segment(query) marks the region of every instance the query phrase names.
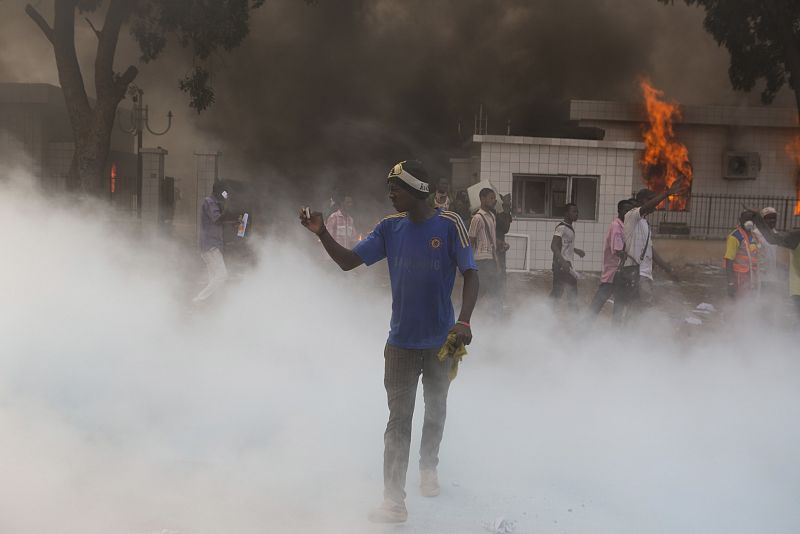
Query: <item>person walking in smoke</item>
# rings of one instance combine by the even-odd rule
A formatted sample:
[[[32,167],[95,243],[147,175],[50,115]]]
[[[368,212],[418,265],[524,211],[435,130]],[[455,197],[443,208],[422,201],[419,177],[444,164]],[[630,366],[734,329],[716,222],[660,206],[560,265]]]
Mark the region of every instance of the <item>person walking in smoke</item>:
[[[484,188],[478,193],[481,205],[470,221],[468,236],[473,249],[475,262],[480,272],[483,281],[481,294],[488,296],[487,300],[492,303],[491,313],[498,316],[502,307],[502,302],[499,290],[499,282],[500,278],[498,253],[501,247],[497,242],[495,204],[496,206],[496,194],[491,188]],[[509,246],[503,242],[504,250]]]
[[[511,212],[511,194],[501,195],[503,211],[496,215],[496,235],[498,246],[499,289],[501,305],[501,309],[505,309],[506,292],[507,282],[507,252],[511,246],[506,241],[506,236],[509,232],[513,219]]]
[[[353,206],[353,198],[345,195],[337,210],[328,217],[326,223],[326,229],[334,238],[338,243],[346,248],[352,248],[358,241],[358,235],[355,228],[353,218],[350,214]]]
[[[452,211],[459,215],[466,224],[470,219],[470,207],[468,194],[466,190],[461,190],[456,192],[455,198],[452,204]]]
[[[586,255],[583,250],[575,248],[575,232],[572,225],[578,220],[579,212],[576,204],[568,203],[565,207],[565,219],[557,224],[551,242],[551,249],[553,253],[553,285],[549,297],[555,301],[559,300],[566,290],[568,307],[575,312],[578,308],[577,301],[577,274],[573,268],[574,254],[582,258]]]
[[[778,246],[770,243],[763,232],[757,227],[753,229],[753,233],[758,240],[759,246],[759,276],[760,290],[763,295],[775,296],[780,294],[780,289],[781,283],[778,271],[777,250]],[[761,210],[760,214],[770,233],[775,233],[778,220],[778,211],[773,207],[767,207]]]
[[[782,232],[775,231],[766,220],[766,218],[759,212],[750,208],[745,207],[745,210],[750,214],[755,225],[768,243],[790,250],[789,267],[789,293],[794,303],[799,318],[800,316],[800,230],[794,230]]]
[[[683,186],[685,178],[680,176],[667,190],[659,194],[646,189],[639,190],[634,200],[634,207],[625,214],[623,227],[624,229],[625,257],[614,277],[615,308],[618,303],[621,307],[618,318],[620,322],[635,308],[652,302],[652,271],[653,253],[651,229],[646,218],[668,197],[677,194]],[[645,279],[645,297],[643,300],[640,290]]]
[[[727,237],[726,250],[724,256],[726,268],[728,296],[732,298],[741,298],[759,289],[759,242],[754,233],[755,227],[754,214],[748,211],[740,213],[739,226]]]
[[[451,369],[456,364],[452,358],[439,359],[439,351],[447,343],[462,346],[472,340],[470,320],[478,296],[479,280],[466,229],[460,218],[452,212],[431,207],[428,203],[429,179],[424,166],[418,161],[404,161],[394,166],[389,173],[389,197],[397,213],[384,218],[365,239],[349,250],[336,242],[324,226],[321,213],[300,212],[301,224],[318,236],[329,256],[345,271],[387,259],[392,290],[392,313],[389,336],[384,352],[385,369],[384,380],[390,413],[384,437],[384,502],[369,514],[370,521],[385,523],[406,522],[405,487],[411,438],[411,431],[418,379],[422,375],[425,411],[420,450],[420,489],[423,496],[434,497],[440,492],[437,472],[439,447],[443,434]],[[464,278],[461,314],[456,322],[451,298],[457,268]]]
[[[205,198],[199,209],[200,226],[199,233],[199,246],[202,258],[207,267],[208,283],[193,299],[193,303],[201,303],[213,295],[227,280],[228,274],[223,255],[224,243],[223,223],[238,223],[241,217],[225,211],[226,202],[229,198],[229,193],[222,181],[215,181],[212,187],[212,194]]]
[[[430,196],[430,203],[433,208],[440,208],[444,210],[449,210],[451,206],[451,200],[449,194],[450,189],[449,184],[446,180],[440,180],[437,185],[434,194]]]
[[[649,221],[645,217],[641,219],[639,224],[646,227],[648,233],[651,237],[648,241],[644,257],[640,265],[640,288],[638,300],[640,306],[647,308],[654,306],[655,302],[654,273],[654,264],[659,267],[674,281],[679,280],[669,264],[662,259],[655,248],[652,236],[652,231],[649,225]],[[640,205],[657,196],[656,193],[648,189],[641,189],[636,195],[635,200],[636,204]]]
[[[601,275],[600,284],[589,308],[589,321],[592,322],[614,292],[614,278],[625,257],[624,226],[624,218],[626,213],[636,205],[632,199],[625,199],[617,203],[618,215],[610,224],[604,241],[603,268]],[[615,303],[614,310],[614,319],[618,321],[622,306]]]

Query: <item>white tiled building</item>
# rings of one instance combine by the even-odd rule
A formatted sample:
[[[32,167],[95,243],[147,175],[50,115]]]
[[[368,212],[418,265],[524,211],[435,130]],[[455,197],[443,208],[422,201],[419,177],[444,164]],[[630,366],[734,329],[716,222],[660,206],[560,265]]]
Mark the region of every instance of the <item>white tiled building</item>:
[[[549,247],[554,228],[563,217],[563,207],[566,202],[576,202],[582,218],[575,226],[577,235],[576,244],[588,253],[584,259],[576,259],[576,269],[596,272],[601,266],[603,241],[608,225],[616,212],[617,201],[630,195],[638,171],[637,160],[642,148],[642,143],[627,141],[606,141],[508,136],[475,135],[472,142],[478,147],[478,157],[474,159],[479,180],[488,180],[503,194],[512,193],[512,210],[514,218],[510,233],[526,235],[529,240],[526,252],[524,240],[514,239],[509,240],[512,247],[508,256],[509,268],[546,269],[552,265],[552,254]]]

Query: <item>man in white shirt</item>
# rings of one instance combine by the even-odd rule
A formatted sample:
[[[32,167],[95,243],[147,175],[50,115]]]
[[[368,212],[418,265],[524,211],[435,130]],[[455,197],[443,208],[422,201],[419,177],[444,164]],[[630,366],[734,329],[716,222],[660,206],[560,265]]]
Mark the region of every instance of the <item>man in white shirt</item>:
[[[666,198],[679,192],[684,183],[684,179],[677,179],[669,189],[659,195],[647,189],[640,190],[636,196],[636,202],[638,206],[632,209],[625,215],[624,224],[624,235],[626,258],[621,270],[626,268],[638,271],[631,276],[617,276],[618,284],[625,284],[627,280],[630,285],[626,290],[620,291],[616,298],[626,308],[643,304],[652,304],[653,261],[654,257],[651,229],[646,219]],[[672,275],[672,269],[657,257],[655,261]]]
[[[640,289],[639,300],[641,305],[647,307],[654,305],[655,300],[653,284],[654,284],[653,267],[654,263],[664,271],[672,280],[677,280],[677,277],[669,264],[660,257],[654,247],[653,240],[651,235],[645,254],[640,266]],[[636,196],[636,202],[642,205],[657,194],[647,189],[641,189]],[[640,227],[638,234],[640,239],[644,231],[650,232],[651,229],[646,217],[642,217],[639,222]]]
[[[782,279],[786,278],[778,276],[777,253],[777,245],[773,245],[759,229],[755,228],[753,233],[759,241],[759,279],[762,293],[768,293],[779,294],[781,291]],[[770,232],[775,233],[775,229],[777,225],[778,217],[777,210],[773,207],[768,207],[761,210],[761,215]]]
[[[551,249],[553,253],[553,285],[550,296],[553,300],[559,300],[566,290],[568,307],[573,311],[577,311],[577,274],[573,266],[574,257],[575,253],[582,258],[586,255],[583,250],[575,248],[575,232],[572,224],[578,220],[579,214],[577,205],[570,203],[565,206],[565,216],[563,221],[559,222],[555,229],[551,243]]]

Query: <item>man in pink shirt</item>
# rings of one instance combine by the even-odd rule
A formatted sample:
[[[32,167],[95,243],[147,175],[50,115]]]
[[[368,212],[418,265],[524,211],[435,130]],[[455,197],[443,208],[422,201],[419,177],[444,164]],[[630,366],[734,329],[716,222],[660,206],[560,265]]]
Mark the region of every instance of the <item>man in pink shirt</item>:
[[[603,267],[601,278],[601,282],[590,306],[590,317],[596,316],[613,293],[614,285],[613,286],[614,277],[620,265],[621,258],[625,255],[624,230],[624,218],[626,213],[635,206],[631,199],[626,199],[618,202],[618,216],[610,225],[604,242]],[[620,307],[615,305],[614,313],[615,319]]]
[[[358,235],[354,226],[353,218],[350,214],[353,206],[353,199],[349,196],[345,196],[339,207],[339,209],[330,215],[326,222],[326,228],[336,242],[348,249],[353,248],[358,241]]]

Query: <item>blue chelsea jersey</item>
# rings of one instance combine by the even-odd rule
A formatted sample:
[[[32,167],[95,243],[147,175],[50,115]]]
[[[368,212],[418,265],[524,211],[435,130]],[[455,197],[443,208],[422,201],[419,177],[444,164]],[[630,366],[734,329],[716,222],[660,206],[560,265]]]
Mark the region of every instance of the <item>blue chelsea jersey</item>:
[[[391,215],[382,220],[368,236],[354,247],[354,251],[368,266],[387,258],[392,290],[392,313],[388,343],[402,348],[415,349],[437,348],[443,345],[455,321],[451,296],[454,285],[456,266],[462,273],[476,269],[466,227],[458,214],[438,209],[433,216],[423,222],[413,223],[405,212]]]

